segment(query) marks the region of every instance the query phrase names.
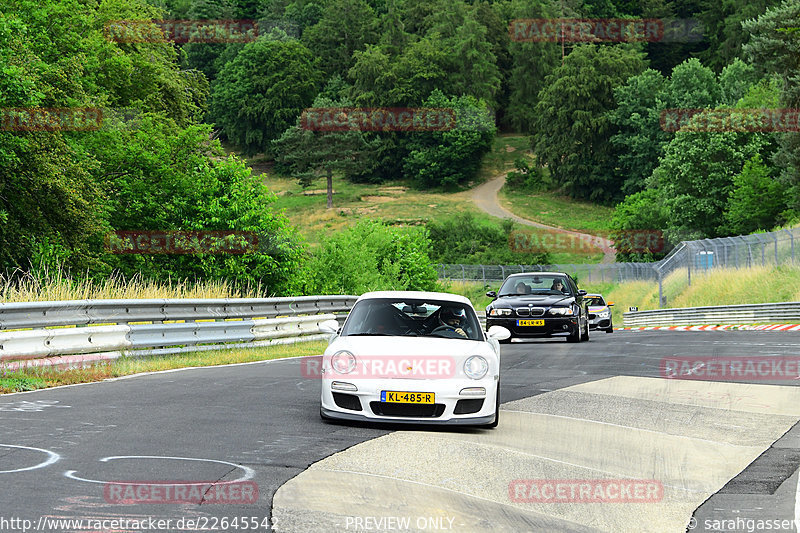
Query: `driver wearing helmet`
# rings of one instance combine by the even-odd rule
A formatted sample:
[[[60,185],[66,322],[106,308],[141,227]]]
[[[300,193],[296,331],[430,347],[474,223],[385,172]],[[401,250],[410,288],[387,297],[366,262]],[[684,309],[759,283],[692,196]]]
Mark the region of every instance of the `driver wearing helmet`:
[[[457,333],[466,338],[467,334],[463,329],[466,319],[466,315],[463,309],[458,309],[443,307],[439,314],[439,319],[441,326]]]

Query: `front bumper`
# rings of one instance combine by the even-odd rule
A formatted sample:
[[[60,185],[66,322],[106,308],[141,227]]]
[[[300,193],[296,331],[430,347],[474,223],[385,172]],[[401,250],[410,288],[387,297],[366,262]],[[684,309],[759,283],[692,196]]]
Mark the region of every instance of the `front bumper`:
[[[508,328],[514,338],[529,338],[554,336],[574,334],[579,331],[579,324],[578,317],[546,317],[515,318],[511,317],[487,317],[486,322],[486,328],[496,325]],[[544,326],[518,326],[518,320],[544,320]]]
[[[356,379],[349,381],[344,377],[322,380],[321,405],[321,414],[327,418],[380,422],[424,424],[453,424],[472,425],[487,424],[494,421],[498,378],[492,375],[479,380],[457,378],[449,379]],[[381,391],[394,391],[431,393],[435,394],[435,404],[430,405],[386,403],[381,401]],[[333,381],[349,383],[357,387],[357,391],[333,390],[331,386]],[[462,389],[482,387],[486,390],[484,395],[471,395],[461,394]]]
[[[589,316],[589,325],[590,329],[608,329],[611,325],[611,318],[600,318],[591,314]]]

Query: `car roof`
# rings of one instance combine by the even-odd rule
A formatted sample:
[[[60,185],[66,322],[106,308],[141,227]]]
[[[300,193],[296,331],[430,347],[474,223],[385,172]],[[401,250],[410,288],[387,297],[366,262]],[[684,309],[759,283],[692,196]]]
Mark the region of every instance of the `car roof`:
[[[604,297],[600,294],[592,293],[588,294],[586,294],[585,297],[598,297],[602,298]]]
[[[569,275],[564,272],[540,272],[537,271],[533,272],[526,272],[508,275],[507,279],[515,277],[525,276],[538,275],[557,275],[564,276]]]
[[[444,300],[461,303],[472,307],[471,301],[467,298],[463,296],[449,293],[418,291],[375,291],[362,294],[358,299],[358,301],[365,299],[394,298],[422,299],[431,300]]]

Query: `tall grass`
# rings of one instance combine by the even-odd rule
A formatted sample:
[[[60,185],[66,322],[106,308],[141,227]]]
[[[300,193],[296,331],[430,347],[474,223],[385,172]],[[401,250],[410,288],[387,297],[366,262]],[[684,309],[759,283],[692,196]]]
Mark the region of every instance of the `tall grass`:
[[[265,296],[261,286],[238,288],[223,280],[203,281],[196,282],[184,279],[169,279],[162,281],[156,281],[136,276],[126,278],[119,274],[114,274],[104,280],[74,279],[59,267],[50,268],[44,267],[29,271],[18,270],[6,275],[0,275],[0,302],[54,301],[83,299],[162,298],[215,298],[258,297]]]

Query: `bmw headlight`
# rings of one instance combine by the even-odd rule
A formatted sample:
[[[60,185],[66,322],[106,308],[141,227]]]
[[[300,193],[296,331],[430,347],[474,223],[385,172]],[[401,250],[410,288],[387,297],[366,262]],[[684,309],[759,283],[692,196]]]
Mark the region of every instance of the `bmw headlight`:
[[[331,358],[331,366],[334,371],[340,374],[348,374],[356,368],[356,363],[357,363],[355,355],[348,351],[338,351]]]
[[[572,307],[554,307],[549,310],[549,314],[556,316],[570,316],[574,314]]]
[[[609,318],[610,316],[610,311],[606,310],[604,311],[602,311],[596,315],[600,318]]]
[[[478,355],[467,358],[464,364],[464,371],[467,376],[472,379],[481,379],[487,374],[489,367],[487,360],[483,357]]]
[[[492,316],[510,316],[512,311],[511,309],[501,308],[494,308],[489,311],[489,315]]]

